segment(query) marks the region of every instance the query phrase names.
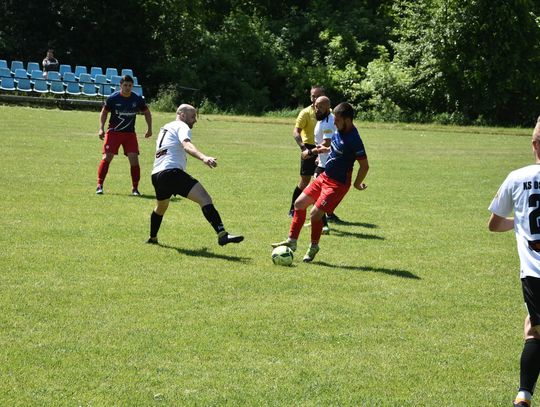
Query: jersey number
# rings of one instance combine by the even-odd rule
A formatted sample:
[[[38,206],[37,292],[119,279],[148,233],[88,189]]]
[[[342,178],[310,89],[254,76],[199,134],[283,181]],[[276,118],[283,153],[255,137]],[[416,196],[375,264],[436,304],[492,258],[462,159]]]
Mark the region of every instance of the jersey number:
[[[529,217],[529,222],[530,230],[531,234],[540,234],[540,194],[532,194],[529,198],[528,203],[530,208],[536,208],[530,212]]]
[[[163,142],[166,134],[168,131],[167,129],[163,128],[162,128],[159,135],[159,140],[160,140],[159,144],[159,148],[161,148]]]

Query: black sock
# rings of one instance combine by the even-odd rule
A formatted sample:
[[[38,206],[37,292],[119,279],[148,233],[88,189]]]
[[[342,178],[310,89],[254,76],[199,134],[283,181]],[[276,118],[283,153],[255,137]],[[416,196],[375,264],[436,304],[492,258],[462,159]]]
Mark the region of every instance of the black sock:
[[[520,390],[525,390],[533,394],[534,390],[540,371],[540,339],[531,338],[526,340],[524,346],[521,357],[520,368]]]
[[[216,232],[217,233],[224,231],[224,227],[222,221],[218,212],[216,209],[213,204],[209,204],[201,208],[204,215],[207,220],[212,226]]]
[[[157,234],[160,228],[161,223],[164,216],[157,214],[154,210],[151,215],[150,238],[151,237],[157,237]]]
[[[299,197],[303,190],[299,188],[296,186],[292,196],[292,200],[290,210],[293,211],[294,209],[294,204],[297,198]]]

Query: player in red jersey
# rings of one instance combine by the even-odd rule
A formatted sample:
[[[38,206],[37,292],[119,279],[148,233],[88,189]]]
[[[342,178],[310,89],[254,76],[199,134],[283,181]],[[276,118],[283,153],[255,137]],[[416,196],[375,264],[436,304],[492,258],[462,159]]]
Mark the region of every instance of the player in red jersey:
[[[325,213],[332,213],[339,204],[348,191],[351,185],[354,162],[358,161],[360,166],[354,182],[354,187],[359,190],[367,189],[367,185],[363,182],[369,170],[369,165],[364,145],[356,128],[353,123],[354,110],[349,103],[340,103],[333,111],[335,118],[335,125],[337,129],[332,138],[331,147],[317,146],[304,152],[303,157],[307,158],[322,153],[330,152],[324,172],[315,179],[300,195],[296,200],[294,214],[290,228],[289,237],[284,241],[272,245],[273,247],[288,246],[294,251],[297,247],[297,240],[305,220],[307,207],[314,205],[310,212],[311,224],[311,243],[303,259],[304,262],[311,262],[319,250],[319,242],[322,232],[323,223],[322,218]]]
[[[132,194],[136,196],[141,195],[138,189],[138,185],[140,178],[140,169],[138,157],[139,151],[137,139],[135,131],[135,121],[137,112],[143,112],[148,127],[145,137],[148,138],[152,136],[152,118],[151,113],[144,99],[132,91],[133,83],[133,77],[126,75],[121,78],[120,84],[121,90],[114,93],[106,99],[100,114],[100,126],[98,134],[99,138],[104,141],[103,148],[103,156],[98,168],[98,176],[96,194],[103,194],[103,185],[110,163],[119,150],[119,146],[123,146],[124,153],[128,158],[131,167],[132,189]],[[103,131],[109,112],[111,113],[107,132]]]

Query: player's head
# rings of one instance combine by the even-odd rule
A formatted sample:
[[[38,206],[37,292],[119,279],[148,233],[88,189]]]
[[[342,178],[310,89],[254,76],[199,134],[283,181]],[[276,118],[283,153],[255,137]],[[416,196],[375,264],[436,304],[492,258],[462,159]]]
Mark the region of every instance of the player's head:
[[[129,96],[131,94],[134,83],[134,82],[133,78],[129,75],[123,75],[120,81],[121,94],[125,96]]]
[[[197,121],[197,113],[196,109],[192,106],[188,104],[181,104],[178,108],[176,112],[177,116],[177,120],[182,121],[188,125],[190,129],[194,127],[193,126]]]
[[[325,95],[325,91],[324,87],[320,86],[315,86],[315,85],[311,87],[310,94],[311,102],[313,106],[315,102],[318,97],[323,96]]]
[[[50,58],[54,57],[54,50],[51,48],[50,47],[47,51],[47,57]]]
[[[319,96],[315,101],[315,115],[318,121],[323,119],[329,115],[330,111],[330,100],[328,97],[324,96]]]
[[[337,129],[342,133],[347,133],[352,129],[353,125],[354,114],[355,114],[353,107],[347,102],[342,102],[335,107],[333,111],[334,116],[334,123]]]

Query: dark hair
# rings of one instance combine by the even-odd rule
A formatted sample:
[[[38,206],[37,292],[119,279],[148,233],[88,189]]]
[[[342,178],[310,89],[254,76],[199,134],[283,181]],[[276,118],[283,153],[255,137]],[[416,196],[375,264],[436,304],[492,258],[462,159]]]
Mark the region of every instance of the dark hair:
[[[125,75],[121,78],[120,83],[121,84],[125,82],[129,82],[134,83],[134,82],[133,78],[129,75]]]
[[[311,87],[311,91],[313,89],[320,89],[322,92],[324,96],[325,94],[325,90],[324,86],[316,85],[312,85]]]
[[[355,113],[353,108],[350,104],[346,102],[341,102],[343,103],[338,104],[333,110],[334,115],[346,118],[354,119],[354,117]]]

